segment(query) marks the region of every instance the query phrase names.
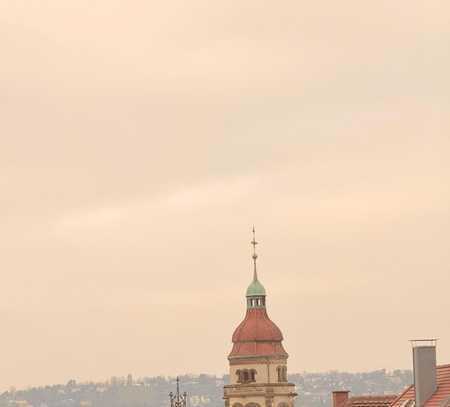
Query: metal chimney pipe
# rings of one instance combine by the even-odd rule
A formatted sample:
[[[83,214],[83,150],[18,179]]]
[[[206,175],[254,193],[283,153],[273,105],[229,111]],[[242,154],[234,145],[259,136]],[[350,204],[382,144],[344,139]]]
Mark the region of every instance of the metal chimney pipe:
[[[436,339],[421,339],[412,341],[413,359],[413,370],[415,394],[415,407],[423,407],[425,404],[435,392],[437,388],[436,365]]]

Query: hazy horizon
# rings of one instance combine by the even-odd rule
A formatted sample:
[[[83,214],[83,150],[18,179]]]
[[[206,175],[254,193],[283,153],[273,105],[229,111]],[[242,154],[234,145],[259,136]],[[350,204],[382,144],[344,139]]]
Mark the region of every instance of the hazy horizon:
[[[257,229],[259,278],[267,289],[268,313],[284,334],[290,372],[340,370],[411,369],[410,338],[438,336],[438,363],[450,363],[450,326],[445,319],[450,308],[450,102],[449,3],[441,1],[282,1],[275,4],[254,1],[213,3],[204,0],[161,2],[107,0],[4,1],[0,3],[0,113],[0,222],[1,271],[0,314],[3,327],[0,344],[0,389],[66,381],[70,379],[99,380],[129,372],[136,376],[191,372],[226,373],[232,333],[245,314],[245,290],[251,279],[251,225]]]
[[[115,375],[101,379],[88,379],[78,378],[78,381],[72,378],[64,382],[52,383],[43,383],[26,386],[22,388],[18,388],[14,385],[7,389],[0,389],[0,391],[27,391],[36,388],[40,388],[48,386],[70,386],[73,379],[77,385],[85,385],[93,383],[113,385],[114,380],[116,384],[126,384],[130,374],[133,384],[142,383],[148,383],[148,379],[155,379],[162,378],[167,381],[175,382],[179,379],[181,389],[186,385],[193,386],[192,382],[189,382],[188,377],[199,378],[203,376],[210,378],[215,378],[218,380],[224,380],[225,385],[229,383],[224,377],[229,378],[229,372],[219,374],[199,372],[183,373],[179,373],[175,375],[158,375],[150,376],[144,375],[136,377],[129,372],[119,375]],[[320,372],[291,372],[287,375],[294,377],[299,375],[312,377],[316,376],[320,377],[322,381],[326,381],[328,375],[341,374],[346,376],[357,375],[352,379],[361,379],[358,375],[366,375],[375,374],[384,370],[386,376],[399,378],[399,371],[405,376],[405,372],[409,372],[411,376],[407,381],[405,380],[404,386],[409,386],[412,381],[412,369],[396,369],[392,370],[382,369],[377,370],[359,371],[356,372],[332,370]],[[353,392],[349,387],[343,387],[339,388]],[[362,377],[362,379],[368,380],[368,377]],[[364,394],[366,393],[358,391],[358,394]],[[309,378],[312,383],[314,379]],[[404,390],[404,387],[399,388]]]

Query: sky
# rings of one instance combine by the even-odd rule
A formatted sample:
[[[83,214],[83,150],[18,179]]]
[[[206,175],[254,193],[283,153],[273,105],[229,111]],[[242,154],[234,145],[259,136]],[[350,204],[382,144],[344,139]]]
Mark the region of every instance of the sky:
[[[245,314],[245,291],[252,278],[251,227],[257,227],[259,277],[268,292],[268,313],[284,332],[290,372],[335,370],[358,371],[412,367],[409,338],[437,337],[439,363],[450,363],[450,248],[450,33],[448,1],[389,0],[369,1],[231,1],[0,0],[0,319],[2,323],[0,347],[0,389],[83,380],[101,380],[130,373],[136,376],[227,372],[232,332]]]

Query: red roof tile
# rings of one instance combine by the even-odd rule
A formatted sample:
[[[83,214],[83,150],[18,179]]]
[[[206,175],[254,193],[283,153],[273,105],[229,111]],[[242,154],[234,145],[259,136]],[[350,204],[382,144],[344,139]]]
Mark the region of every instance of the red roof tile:
[[[246,316],[236,329],[232,338],[233,343],[239,342],[256,341],[282,341],[283,337],[280,330],[270,319],[265,308],[252,308],[247,310]]]
[[[399,396],[395,395],[369,395],[367,396],[358,396],[350,397],[345,404],[344,407],[389,407],[394,400]]]
[[[446,407],[450,406],[450,364],[446,365],[442,365],[438,366],[436,371],[437,375],[437,390],[425,404],[424,407]],[[415,386],[411,385],[392,403],[391,407],[400,407],[404,404],[409,400],[415,400],[415,392],[414,387]]]
[[[282,345],[283,336],[279,328],[272,322],[268,316],[265,308],[252,308],[247,310],[246,316],[236,329],[232,337],[233,344],[233,348],[229,356],[231,358],[235,357],[254,356],[264,356],[275,355],[288,356]]]

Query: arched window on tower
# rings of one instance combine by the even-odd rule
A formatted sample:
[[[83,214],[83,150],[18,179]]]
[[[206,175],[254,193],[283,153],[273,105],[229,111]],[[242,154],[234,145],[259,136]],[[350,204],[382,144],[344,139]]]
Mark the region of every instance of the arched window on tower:
[[[253,297],[247,298],[247,306],[248,308],[252,308],[265,307],[265,297],[261,296],[262,297]]]
[[[278,382],[287,382],[287,367],[285,366],[278,366],[277,368]]]
[[[256,380],[255,375],[256,377],[257,371],[254,369],[240,369],[236,371],[237,378],[237,382],[240,383],[246,383],[255,382]]]

